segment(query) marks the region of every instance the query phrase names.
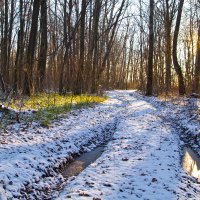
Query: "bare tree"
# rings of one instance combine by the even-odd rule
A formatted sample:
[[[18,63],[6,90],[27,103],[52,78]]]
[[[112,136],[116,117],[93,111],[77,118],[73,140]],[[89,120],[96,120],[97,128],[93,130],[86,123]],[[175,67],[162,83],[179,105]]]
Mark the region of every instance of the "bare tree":
[[[177,53],[177,45],[179,32],[181,19],[182,12],[184,1],[185,0],[180,0],[179,3],[177,16],[175,28],[174,32],[173,45],[173,62],[176,73],[178,77],[179,94],[182,95],[184,95],[186,91],[185,90],[185,86],[184,79],[181,67],[178,62]]]
[[[1,91],[5,92],[13,89],[14,93],[18,93],[22,92],[28,95],[32,93],[41,92],[50,89],[61,94],[70,91],[78,94],[86,92],[89,93],[94,93],[98,92],[98,87],[109,88],[118,88],[122,89],[131,88],[136,88],[145,91],[147,95],[152,95],[153,91],[157,93],[167,92],[171,91],[179,86],[179,92],[183,94],[186,86],[187,91],[195,90],[198,81],[198,49],[196,50],[196,34],[198,27],[196,27],[196,22],[199,17],[199,6],[198,1],[188,0],[188,6],[182,12],[183,0],[179,2],[172,0],[157,1],[153,5],[151,0],[151,8],[143,1],[116,0],[112,1],[106,0],[62,0],[54,0],[50,1],[44,0],[33,0],[29,1],[21,0],[11,0],[7,1],[3,0],[0,5],[0,77]],[[177,20],[176,24],[173,22],[177,13]],[[183,17],[185,23],[181,23],[181,16]],[[172,38],[172,31],[175,27],[174,36]],[[174,65],[176,67],[172,69],[172,57]],[[148,21],[149,9],[151,16]],[[135,9],[132,13],[132,5]],[[180,49],[180,53],[177,53],[177,49]],[[182,69],[184,69],[184,78]]]
[[[194,81],[193,92],[198,93],[200,92],[199,88],[200,90],[200,19],[198,22],[198,37],[197,46],[196,57],[195,70]]]
[[[150,0],[150,7],[149,24],[149,49],[148,58],[147,75],[147,80],[146,95],[149,96],[153,94],[153,59],[154,43],[154,0]]]
[[[27,48],[26,61],[25,74],[24,83],[23,94],[30,95],[32,91],[30,90],[34,89],[33,86],[33,68],[35,51],[37,35],[38,25],[38,19],[40,7],[40,0],[34,0],[33,7],[32,21],[30,33],[29,37],[28,50]]]
[[[44,89],[44,85],[45,73],[46,68],[47,50],[47,0],[41,0],[41,17],[40,21],[41,37],[40,50],[38,66],[38,70],[39,74],[38,79],[38,86],[37,90],[41,91],[40,92]]]
[[[80,93],[84,92],[84,79],[83,74],[84,68],[84,64],[85,46],[85,41],[84,43],[85,37],[85,22],[86,12],[87,4],[86,0],[82,0],[81,14],[80,25],[80,48],[79,57],[78,70],[77,74],[75,90],[75,94],[82,94]]]
[[[172,49],[171,34],[172,24],[175,12],[175,7],[176,9],[175,3],[176,5],[175,0],[174,0],[170,2],[169,0],[165,0],[163,3],[164,11],[164,18],[165,36],[165,56],[166,74],[165,79],[166,89],[166,93],[168,93],[171,88],[171,74],[172,56]]]

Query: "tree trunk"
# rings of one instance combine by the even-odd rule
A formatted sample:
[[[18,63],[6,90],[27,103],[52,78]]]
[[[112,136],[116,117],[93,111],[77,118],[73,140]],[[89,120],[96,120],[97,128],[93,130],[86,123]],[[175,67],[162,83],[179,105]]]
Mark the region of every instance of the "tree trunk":
[[[150,0],[150,9],[149,26],[149,49],[148,58],[147,75],[147,83],[146,92],[146,96],[151,96],[153,92],[153,62],[154,40],[154,9],[154,0]]]
[[[14,78],[13,89],[14,93],[17,93],[18,91],[18,87],[21,83],[22,71],[23,60],[24,46],[24,25],[23,8],[23,0],[20,0],[20,6],[19,4],[20,10],[20,28],[18,32],[17,50],[15,63],[14,72]]]
[[[76,82],[75,90],[75,94],[79,94],[83,93],[84,89],[84,76],[83,78],[84,63],[85,47],[84,48],[85,40],[85,22],[86,10],[87,4],[86,0],[82,0],[81,18],[80,21],[80,39],[79,54],[78,71]]]
[[[143,67],[144,61],[143,49],[144,37],[144,31],[143,20],[142,16],[143,12],[142,14],[143,10],[142,5],[142,0],[139,0],[140,10],[140,49],[139,47],[140,55],[140,69],[139,74],[140,78],[139,89],[144,91],[145,86],[144,85],[144,65]]]
[[[199,19],[198,26],[198,35],[197,48],[196,57],[195,70],[194,81],[193,92],[198,93],[200,93],[200,21]]]
[[[17,48],[16,57],[14,71],[14,78],[13,89],[13,93],[16,94],[17,94],[18,90],[17,86],[18,82],[18,65],[19,59],[20,45],[20,38],[21,32],[19,29],[18,34]]]
[[[173,62],[176,73],[178,77],[179,94],[180,95],[184,95],[185,93],[185,86],[184,79],[183,75],[182,70],[178,62],[177,55],[177,44],[179,32],[181,19],[182,12],[184,1],[185,0],[180,0],[178,8],[178,12],[176,22],[174,34],[173,43]]]
[[[2,77],[4,81],[4,82],[7,86],[8,82],[8,67],[7,63],[8,59],[8,1],[6,0],[4,2],[4,32],[2,44],[2,53],[1,51],[2,58],[1,56],[2,62],[1,60],[2,64]],[[7,87],[5,85],[2,87],[4,91],[3,91],[4,93]]]
[[[33,75],[33,67],[35,51],[37,35],[38,25],[38,20],[40,4],[40,0],[34,0],[33,7],[32,21],[30,33],[29,38],[28,50],[27,51],[25,71],[24,83],[23,94],[28,95],[30,95],[32,91],[30,90],[33,89],[33,79],[32,81]]]
[[[38,70],[39,74],[38,89],[40,93],[44,88],[44,84],[45,74],[46,66],[47,48],[47,4],[46,0],[41,0],[41,18],[40,22],[41,36],[40,53],[39,57]]]
[[[63,62],[61,65],[59,75],[59,94],[63,94],[64,84],[64,66],[66,63],[66,61],[68,53],[68,46],[67,42],[68,44],[67,29],[67,0],[64,0],[63,10],[64,14],[63,30],[64,34],[64,39],[65,51],[64,55]]]
[[[9,23],[9,27],[8,40],[8,60],[7,64],[8,68],[8,80],[9,78],[10,64],[11,58],[10,60],[11,52],[11,47],[12,37],[13,31],[14,15],[15,9],[14,0],[12,0],[11,3],[10,19]]]
[[[169,4],[169,0],[165,0],[166,7],[165,16],[165,47],[165,60],[166,72],[165,81],[166,89],[166,93],[168,93],[171,88],[171,66],[172,62],[171,55],[171,24],[170,15]]]
[[[93,23],[93,33],[92,37],[93,39],[92,44],[93,52],[92,50],[93,58],[92,75],[92,93],[98,92],[97,91],[97,86],[98,88],[96,77],[97,77],[96,75],[98,67],[98,29],[99,21],[101,10],[101,2],[98,0],[96,0],[95,3],[95,5],[93,17],[94,18]]]

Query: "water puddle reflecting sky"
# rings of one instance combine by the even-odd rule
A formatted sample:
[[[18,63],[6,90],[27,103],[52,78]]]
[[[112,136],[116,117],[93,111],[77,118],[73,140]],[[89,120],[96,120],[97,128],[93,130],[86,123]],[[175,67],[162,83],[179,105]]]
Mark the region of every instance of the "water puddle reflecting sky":
[[[184,155],[182,161],[182,166],[185,171],[191,176],[195,177],[198,181],[199,183],[200,181],[200,157],[191,149],[187,147],[185,147],[184,150]]]
[[[103,152],[104,148],[104,146],[100,146],[96,148],[89,152],[85,153],[78,157],[73,161],[67,165],[62,169],[62,175],[66,178],[67,178],[78,175],[83,170],[97,159],[100,157]]]

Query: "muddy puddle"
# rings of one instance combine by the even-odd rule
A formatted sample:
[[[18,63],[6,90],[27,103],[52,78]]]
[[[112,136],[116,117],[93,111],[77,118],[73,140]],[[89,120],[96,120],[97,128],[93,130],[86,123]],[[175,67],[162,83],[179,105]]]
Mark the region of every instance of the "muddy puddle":
[[[105,146],[99,146],[89,152],[87,152],[74,159],[72,162],[65,166],[63,168],[61,174],[62,172],[63,177],[68,178],[74,176],[76,176],[82,171],[86,168],[92,163],[100,157],[104,150]]]
[[[199,183],[200,181],[200,158],[191,148],[185,147],[184,150],[184,155],[182,161],[182,166],[185,171],[191,176],[195,177],[198,181]]]

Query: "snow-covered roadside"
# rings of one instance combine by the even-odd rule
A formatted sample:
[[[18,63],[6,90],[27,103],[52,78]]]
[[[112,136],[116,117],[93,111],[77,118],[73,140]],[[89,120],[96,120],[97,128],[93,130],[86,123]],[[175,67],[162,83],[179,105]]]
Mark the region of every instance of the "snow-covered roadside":
[[[200,155],[200,99],[195,98],[191,98],[181,97],[169,100],[163,101],[165,100],[158,100],[157,98],[153,97],[147,97],[143,96],[138,93],[135,93],[138,99],[141,99],[146,101],[150,103],[154,106],[159,110],[160,110],[160,117],[164,120],[170,122],[172,126],[173,126],[177,129],[179,129],[179,135],[182,141],[182,145],[188,145]]]
[[[63,182],[63,177],[57,173],[57,168],[62,163],[67,161],[73,154],[88,150],[93,148],[97,145],[104,142],[105,139],[108,139],[110,132],[109,134],[108,126],[111,133],[115,127],[117,113],[121,111],[127,102],[124,98],[120,98],[119,93],[112,92],[108,93],[111,98],[104,103],[93,108],[84,109],[80,111],[73,111],[60,121],[54,122],[49,129],[40,127],[34,124],[30,127],[25,128],[19,124],[13,124],[10,128],[11,132],[1,133],[0,136],[0,199],[18,199],[20,198],[33,199],[37,198],[42,199],[46,199],[45,194],[50,193],[53,188]],[[53,195],[57,195],[55,191]]]
[[[196,200],[200,198],[200,186],[182,170],[180,162],[181,156],[181,150],[179,147],[179,141],[177,129],[173,128],[172,124],[164,121],[161,117],[167,118],[166,108],[171,109],[173,108],[164,107],[157,102],[153,101],[152,99],[144,98],[134,91],[128,99],[129,103],[126,109],[121,113],[121,117],[112,141],[110,141],[104,153],[100,158],[81,173],[73,180],[68,182],[64,190],[57,199],[61,200],[63,199],[100,200],[134,199],[153,200],[168,199],[166,200],[179,199],[183,200],[190,199]],[[128,92],[124,91],[124,95]],[[143,100],[148,100],[149,102]]]

